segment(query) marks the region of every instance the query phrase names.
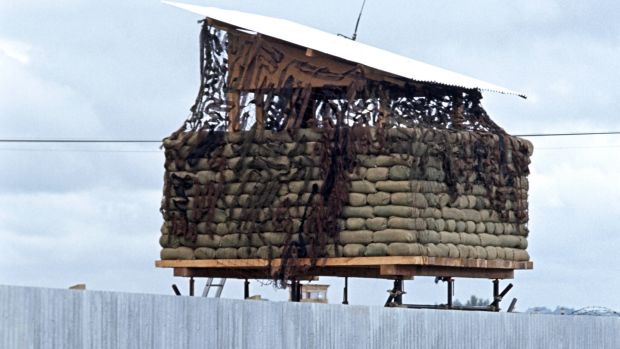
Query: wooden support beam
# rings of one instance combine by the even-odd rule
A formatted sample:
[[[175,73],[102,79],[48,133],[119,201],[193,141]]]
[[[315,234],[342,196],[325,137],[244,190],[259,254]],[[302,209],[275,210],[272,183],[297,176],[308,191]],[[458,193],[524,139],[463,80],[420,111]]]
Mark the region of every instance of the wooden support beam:
[[[474,268],[451,267],[429,266],[399,265],[384,265],[380,267],[380,274],[384,277],[390,276],[393,277],[404,276],[402,277],[425,276],[458,277],[473,278],[502,279],[510,279],[514,278],[514,271],[507,269],[496,269]]]

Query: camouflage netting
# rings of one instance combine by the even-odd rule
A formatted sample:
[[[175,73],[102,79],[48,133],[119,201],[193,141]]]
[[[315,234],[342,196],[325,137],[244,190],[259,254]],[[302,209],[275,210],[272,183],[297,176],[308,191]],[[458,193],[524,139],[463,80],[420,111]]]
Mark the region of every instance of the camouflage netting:
[[[199,94],[189,119],[163,143],[166,156],[162,210],[164,221],[161,238],[161,259],[282,258],[283,262],[276,279],[283,281],[302,272],[289,261],[306,256],[315,263],[320,258],[342,256],[426,256],[527,261],[527,180],[529,159],[533,150],[531,142],[508,135],[490,119],[480,104],[480,91],[436,85],[370,79],[368,68],[343,62],[346,69],[314,66],[315,62],[286,58],[296,54],[294,50],[282,52],[282,44],[271,39],[216,28],[205,24],[201,34],[202,79]],[[308,83],[312,78],[324,82],[320,88]]]

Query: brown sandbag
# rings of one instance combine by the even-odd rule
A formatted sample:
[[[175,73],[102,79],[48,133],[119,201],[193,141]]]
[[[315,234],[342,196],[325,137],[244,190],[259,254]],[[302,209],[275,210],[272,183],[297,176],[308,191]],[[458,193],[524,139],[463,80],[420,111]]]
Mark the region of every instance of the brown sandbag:
[[[367,244],[373,242],[373,232],[366,230],[357,230],[353,231],[340,231],[340,242],[344,244]]]
[[[386,229],[388,226],[388,221],[386,218],[382,217],[374,217],[376,218],[371,218],[366,220],[365,224],[368,229],[374,231],[378,231]]]
[[[368,245],[367,244],[365,252],[365,256],[383,256],[387,255],[387,245],[384,243],[372,243]]]
[[[360,257],[364,256],[365,251],[366,247],[364,245],[360,244],[345,244],[343,248],[343,255],[346,257]]]
[[[376,192],[378,193],[368,194],[367,197],[367,201],[368,205],[373,206],[380,206],[387,205],[390,203],[390,199],[391,197],[389,193],[385,192]]]
[[[215,257],[215,249],[210,248],[206,247],[199,247],[194,250],[194,257],[197,259],[214,259]]]

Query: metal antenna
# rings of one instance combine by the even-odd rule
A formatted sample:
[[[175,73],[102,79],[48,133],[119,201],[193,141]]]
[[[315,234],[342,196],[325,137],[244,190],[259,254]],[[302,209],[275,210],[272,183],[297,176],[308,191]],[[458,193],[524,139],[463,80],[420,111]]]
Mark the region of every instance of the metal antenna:
[[[366,0],[363,0],[363,2],[357,19],[353,35],[351,36],[353,37],[349,37],[342,34],[338,34],[336,35],[341,36],[349,39],[355,41],[357,37],[357,33],[360,21],[362,15]]]

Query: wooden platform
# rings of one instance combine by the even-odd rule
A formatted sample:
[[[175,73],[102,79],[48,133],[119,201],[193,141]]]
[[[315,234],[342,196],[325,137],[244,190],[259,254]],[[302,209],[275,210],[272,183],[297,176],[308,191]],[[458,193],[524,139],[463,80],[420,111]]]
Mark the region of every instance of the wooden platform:
[[[298,278],[310,278],[318,276],[325,276],[379,278],[393,279],[398,278],[411,278],[418,276],[464,277],[469,278],[510,279],[514,278],[514,270],[533,269],[533,262],[473,259],[447,258],[420,256],[386,256],[384,257],[348,257],[328,258],[319,260],[316,267],[311,269]],[[210,260],[160,260],[155,262],[156,267],[163,268],[173,268],[174,276],[187,277],[216,277],[250,279],[271,279],[282,263],[282,259],[273,259],[270,266],[269,261],[262,259],[212,259]],[[308,259],[298,259],[297,266],[310,266],[312,262]]]

